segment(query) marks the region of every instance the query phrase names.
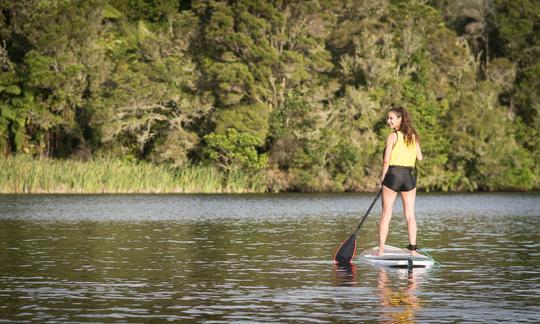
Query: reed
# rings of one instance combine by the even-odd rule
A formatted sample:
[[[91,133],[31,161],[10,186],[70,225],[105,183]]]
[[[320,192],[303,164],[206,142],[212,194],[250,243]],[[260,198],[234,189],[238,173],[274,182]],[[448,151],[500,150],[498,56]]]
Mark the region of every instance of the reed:
[[[48,159],[37,159],[22,155],[8,157],[0,160],[0,193],[238,193],[267,192],[267,187],[264,172],[256,174],[250,174],[240,171],[221,171],[213,167],[205,166],[191,166],[181,169],[177,169],[164,165],[157,165],[146,162],[130,162],[115,158],[98,158],[88,161]]]

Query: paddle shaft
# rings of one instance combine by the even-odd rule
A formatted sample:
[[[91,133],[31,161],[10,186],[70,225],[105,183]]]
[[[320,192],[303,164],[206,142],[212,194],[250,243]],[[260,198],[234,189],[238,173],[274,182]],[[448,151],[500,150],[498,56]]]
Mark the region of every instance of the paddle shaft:
[[[363,224],[373,207],[380,196],[382,192],[382,186],[381,188],[378,192],[375,198],[371,204],[369,208],[363,217],[361,221],[357,227],[354,233],[355,234],[356,234]]]

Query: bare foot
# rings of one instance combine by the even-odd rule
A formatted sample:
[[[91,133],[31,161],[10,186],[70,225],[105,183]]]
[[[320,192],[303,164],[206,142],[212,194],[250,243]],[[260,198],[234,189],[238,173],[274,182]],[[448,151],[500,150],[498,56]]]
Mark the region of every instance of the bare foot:
[[[411,256],[420,256],[420,254],[415,250],[411,250],[410,253]]]
[[[384,254],[384,250],[378,250],[378,251],[371,254],[373,256],[383,256]]]

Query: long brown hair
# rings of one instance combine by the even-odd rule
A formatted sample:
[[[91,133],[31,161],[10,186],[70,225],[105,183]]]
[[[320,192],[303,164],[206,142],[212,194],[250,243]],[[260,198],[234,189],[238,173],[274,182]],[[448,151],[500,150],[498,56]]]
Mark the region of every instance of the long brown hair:
[[[418,141],[419,139],[418,134],[415,128],[413,127],[411,119],[408,112],[401,106],[393,107],[389,111],[395,113],[399,117],[401,117],[400,130],[403,134],[406,145],[411,145],[415,140]]]

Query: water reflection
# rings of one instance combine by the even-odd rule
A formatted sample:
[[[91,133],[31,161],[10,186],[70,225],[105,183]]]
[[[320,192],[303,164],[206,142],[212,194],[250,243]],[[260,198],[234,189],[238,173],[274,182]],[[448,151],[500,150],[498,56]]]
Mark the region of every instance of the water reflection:
[[[392,270],[381,268],[378,274],[377,291],[380,301],[381,317],[380,321],[383,323],[414,323],[417,312],[421,309],[420,299],[418,296],[418,277],[421,271],[401,269],[399,270]],[[392,276],[389,275],[389,271],[392,271]],[[402,286],[405,281],[406,285]]]
[[[344,265],[338,264],[334,264],[334,285],[337,286],[353,287],[357,286],[356,265],[352,264]]]
[[[0,322],[134,322],[138,323],[157,322],[342,322],[539,322],[539,263],[540,193],[513,195],[420,195],[417,221],[422,233],[420,243],[441,263],[441,267],[428,270],[414,269],[414,273],[371,266],[360,262],[346,267],[335,266],[331,260],[337,244],[345,237],[372,200],[371,196],[354,195],[166,196],[0,196]],[[358,239],[360,249],[376,244],[378,211],[368,218]],[[407,235],[404,217],[397,217],[388,242],[405,245]]]

